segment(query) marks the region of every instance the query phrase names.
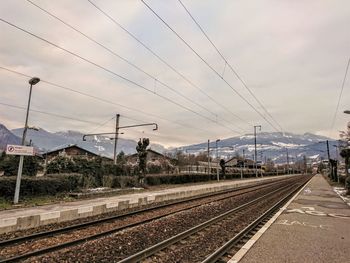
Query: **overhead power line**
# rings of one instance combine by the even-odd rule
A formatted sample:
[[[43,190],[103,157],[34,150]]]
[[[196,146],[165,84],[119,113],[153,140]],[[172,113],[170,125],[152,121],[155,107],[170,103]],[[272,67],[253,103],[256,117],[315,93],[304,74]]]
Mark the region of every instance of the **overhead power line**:
[[[149,52],[165,65],[178,75],[184,80],[192,87],[199,91],[200,93],[204,95],[215,104],[229,113],[237,119],[252,126],[253,125],[238,115],[234,113],[227,107],[217,101],[211,96],[195,84],[187,77],[176,69],[171,65],[163,58],[138,38],[122,25],[114,18],[92,1],[88,0],[88,2],[100,12],[117,26],[121,29],[133,39],[146,49]],[[228,121],[222,118],[220,119],[222,119],[227,122],[229,122]]]
[[[155,93],[151,90],[140,84],[128,78],[117,73],[86,58],[56,44],[31,32],[12,23],[0,17],[0,20],[8,25],[17,29],[31,36],[40,40],[61,50],[92,65],[125,81],[133,85],[149,92],[154,95],[159,97],[167,101],[196,115],[200,117],[210,121],[228,129],[236,133],[240,134],[240,132],[234,130],[227,126],[223,124],[218,123],[217,121],[212,119],[185,106],[165,96]]]
[[[211,44],[217,52],[222,59],[224,60],[225,64],[225,69],[227,64],[231,71],[248,91],[251,95],[265,112],[277,125],[283,132],[283,128],[281,126],[268,111],[264,105],[262,103],[255,95],[233,67],[227,60],[219,50],[212,40],[210,39],[208,35],[197,21],[186,7],[181,0],[178,0],[179,2],[193,21]]]
[[[339,108],[340,103],[343,92],[344,87],[346,82],[347,75],[350,63],[350,58],[349,58],[346,68],[344,77],[342,82],[341,89],[338,99],[336,109],[332,120],[331,127],[331,131],[333,131],[334,126],[336,119]]]
[[[41,78],[41,82],[49,85],[58,88],[84,96],[100,101],[104,103],[124,108],[131,111],[136,111],[134,112],[140,113],[148,117],[152,116],[153,117],[167,122],[171,124],[175,124],[182,127],[189,128],[194,130],[198,130],[211,133],[207,130],[200,127],[196,127],[188,124],[185,124],[156,115],[157,114],[150,113],[137,109],[117,103],[112,101],[101,98],[94,95],[83,92],[58,84],[52,82]],[[19,75],[26,78],[32,78],[32,76],[4,67],[0,66],[0,69],[10,72],[14,74]],[[127,116],[123,114],[123,118],[129,119],[135,121],[139,121],[141,122],[145,120],[142,120],[138,119]]]
[[[94,132],[98,129],[105,126],[106,125],[111,121],[116,118],[114,115],[113,117],[108,119],[108,120],[103,122],[93,129],[87,132],[89,134]]]
[[[62,115],[55,113],[44,111],[40,110],[30,109],[30,112],[33,112],[46,115],[52,116],[65,119],[81,122],[86,123],[97,125],[99,125],[99,123],[76,118],[68,116]],[[8,107],[15,108],[23,110],[26,110],[26,107],[0,102],[0,105],[6,106]]]
[[[158,79],[154,76],[132,62],[104,45],[91,37],[84,33],[80,30],[68,23],[63,20],[56,15],[52,13],[35,3],[30,0],[26,0],[28,2],[39,9],[60,22],[74,31],[78,33],[90,41],[94,43],[102,48],[114,56],[120,59],[140,72],[141,72],[149,77],[155,81],[178,95],[188,101],[192,103],[211,114],[216,117],[216,114],[208,109],[209,108],[204,107],[198,103],[191,99],[186,96],[172,87]]]
[[[158,18],[158,19],[186,45],[198,58],[214,72],[217,76],[225,82],[228,87],[229,87],[244,101],[259,115],[274,129],[279,132],[281,132],[280,130],[276,128],[274,124],[265,117],[261,112],[257,110],[255,106],[251,104],[248,100],[233,87],[224,77],[207,62],[194,48],[171,27],[166,21],[143,0],[140,1]]]

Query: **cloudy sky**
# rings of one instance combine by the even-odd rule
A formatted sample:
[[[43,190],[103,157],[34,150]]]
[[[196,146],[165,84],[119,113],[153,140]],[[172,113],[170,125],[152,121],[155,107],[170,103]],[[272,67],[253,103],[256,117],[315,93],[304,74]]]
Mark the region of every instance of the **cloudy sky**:
[[[114,114],[120,113],[120,126],[153,122],[159,123],[159,131],[152,131],[151,127],[124,130],[124,138],[136,139],[143,136],[150,137],[151,141],[168,146],[175,146],[230,137],[252,132],[254,125],[262,125],[262,131],[281,131],[297,133],[309,132],[337,138],[340,130],[344,130],[350,115],[344,115],[343,111],[350,108],[350,79],[345,82],[336,117],[333,126],[333,121],[350,53],[350,2],[346,0],[283,1],[277,0],[256,1],[176,0],[73,0],[58,1],[40,0],[1,0],[0,5],[0,122],[11,129],[23,126],[29,90],[28,79],[34,75],[43,80],[33,87],[32,101],[29,126],[38,126],[50,131],[75,130],[85,133],[113,131],[115,123]],[[192,19],[190,13],[216,47],[211,44]]]

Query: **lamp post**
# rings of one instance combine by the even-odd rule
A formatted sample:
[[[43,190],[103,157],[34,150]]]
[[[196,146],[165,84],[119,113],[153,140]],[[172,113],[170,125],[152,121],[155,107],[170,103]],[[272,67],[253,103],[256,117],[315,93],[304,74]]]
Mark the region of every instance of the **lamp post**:
[[[256,128],[259,128],[260,132],[261,130],[261,125],[257,125],[255,126],[254,127],[254,137],[255,153],[255,169],[256,177],[258,177],[257,166],[257,153],[256,138]]]
[[[219,181],[219,167],[218,152],[218,143],[220,140],[221,139],[217,139],[216,142],[216,152],[217,166],[217,181]]]
[[[32,86],[37,84],[40,80],[39,78],[35,77],[34,77],[29,80],[30,88],[28,101],[26,115],[25,124],[23,132],[21,145],[25,146],[24,145],[28,127],[28,123],[29,111],[30,107],[32,90]],[[17,176],[16,183],[14,198],[14,204],[17,204],[19,200],[20,186],[22,173],[23,167],[24,156],[20,154],[20,158],[19,163]]]

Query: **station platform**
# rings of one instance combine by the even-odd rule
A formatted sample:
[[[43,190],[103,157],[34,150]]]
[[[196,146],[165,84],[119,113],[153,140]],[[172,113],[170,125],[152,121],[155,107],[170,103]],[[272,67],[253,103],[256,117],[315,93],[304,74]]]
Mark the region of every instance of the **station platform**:
[[[147,191],[131,194],[97,198],[71,202],[27,208],[22,208],[0,211],[0,234],[18,230],[31,228],[43,225],[73,220],[129,208],[132,208],[153,203],[192,197],[198,195],[230,189],[248,185],[257,184],[263,182],[280,180],[295,175],[284,175],[280,176],[272,176],[261,178],[240,179],[234,180],[207,183],[185,186],[176,187],[157,191]]]
[[[232,263],[238,262],[242,263],[263,262],[267,262],[271,263],[278,262],[328,262],[350,262],[350,207],[337,194],[322,175],[315,175],[308,183],[292,200],[288,203],[262,228],[245,245],[229,262]]]

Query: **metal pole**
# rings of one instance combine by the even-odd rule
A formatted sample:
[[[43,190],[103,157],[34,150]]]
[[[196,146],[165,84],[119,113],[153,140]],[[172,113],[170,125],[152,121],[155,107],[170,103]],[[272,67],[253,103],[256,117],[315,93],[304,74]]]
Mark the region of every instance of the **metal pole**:
[[[288,168],[287,174],[289,174],[289,157],[288,148],[286,148],[287,154],[287,170]]]
[[[243,168],[245,171],[245,151],[243,148]],[[243,179],[243,176],[242,177]]]
[[[329,146],[329,142],[330,141],[326,140],[327,150],[328,162],[328,166],[330,174],[330,176],[332,180],[334,179],[333,176],[333,170],[330,160],[330,155]]]
[[[338,141],[338,146],[336,145],[333,146],[336,148],[336,163],[337,167],[333,167],[337,169],[334,169],[334,174],[337,174],[337,180],[338,184],[340,182],[339,179],[338,169],[337,171],[339,163],[339,153],[338,151],[339,143]]]
[[[207,153],[208,163],[208,175],[210,175],[210,140],[208,139]]]
[[[114,165],[118,164],[117,163],[117,144],[118,140],[119,128],[119,122],[120,114],[116,114],[116,127],[115,131],[114,148]]]
[[[219,167],[218,152],[218,141],[220,140],[216,140],[216,153],[217,165],[216,169],[217,167],[217,181],[219,181]]]
[[[16,184],[14,198],[14,204],[17,204],[19,200],[19,196],[20,190],[21,179],[23,167],[24,156],[22,155],[20,155],[20,159],[18,168],[18,172],[16,180]],[[24,145],[27,132],[28,124],[29,111],[30,107],[32,90],[32,86],[36,84],[38,82],[34,83],[33,80],[35,79],[33,78],[29,81],[30,85],[30,88],[28,101],[26,115],[25,124],[23,132],[21,145]]]
[[[261,125],[256,125],[258,126],[254,126],[254,137],[255,153],[255,169],[256,177],[258,177],[257,166],[257,148],[256,133],[256,128],[259,127],[261,131]]]

